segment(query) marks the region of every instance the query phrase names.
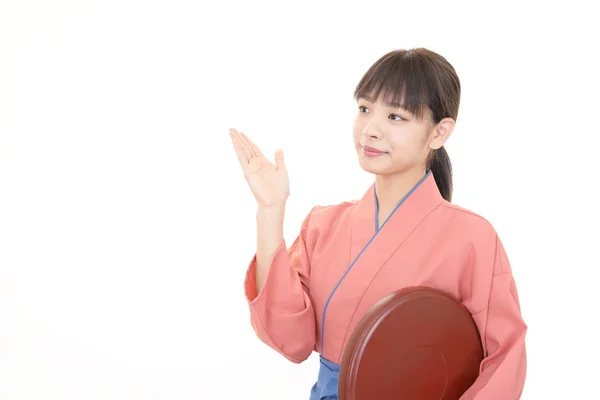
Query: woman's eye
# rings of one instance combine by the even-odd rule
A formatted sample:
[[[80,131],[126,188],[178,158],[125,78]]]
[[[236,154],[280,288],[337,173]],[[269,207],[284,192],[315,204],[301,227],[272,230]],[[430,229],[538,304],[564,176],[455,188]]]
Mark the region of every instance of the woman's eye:
[[[368,110],[367,108],[363,106],[359,106],[359,111],[362,112],[367,112]]]
[[[390,117],[392,119],[397,121],[401,121],[405,119],[400,116],[395,114],[391,114]]]

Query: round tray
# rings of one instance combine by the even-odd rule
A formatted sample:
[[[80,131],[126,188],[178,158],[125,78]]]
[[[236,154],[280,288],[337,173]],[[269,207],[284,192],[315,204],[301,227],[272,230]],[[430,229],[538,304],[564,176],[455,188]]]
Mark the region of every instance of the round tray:
[[[468,309],[459,302],[438,290],[426,287],[409,287],[390,294],[372,307],[359,323],[350,338],[341,362],[338,389],[339,400],[386,400],[390,399],[457,400],[473,384],[479,373],[480,364],[484,356],[478,329]]]

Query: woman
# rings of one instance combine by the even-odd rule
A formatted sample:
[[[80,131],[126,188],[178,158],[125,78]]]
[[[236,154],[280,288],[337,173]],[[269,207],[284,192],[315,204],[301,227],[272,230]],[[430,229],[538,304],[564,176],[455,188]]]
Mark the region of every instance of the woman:
[[[232,129],[230,133],[246,179],[258,203],[257,220],[257,251],[248,268],[245,287],[253,328],[260,339],[294,363],[301,363],[315,350],[321,355],[321,369],[309,399],[336,399],[339,365],[350,335],[365,313],[378,301],[390,293],[407,286],[429,286],[451,294],[469,309],[477,325],[483,342],[485,358],[481,364],[479,377],[461,399],[519,399],[524,385],[526,369],[525,335],[527,327],[522,318],[516,287],[505,250],[492,225],[482,217],[450,203],[452,191],[451,165],[444,147],[454,128],[460,102],[460,83],[455,71],[445,58],[428,49],[395,50],[383,56],[367,71],[355,90],[358,107],[354,125],[354,142],[361,168],[375,175],[375,180],[361,199],[330,206],[315,206],[304,220],[299,236],[288,249],[283,238],[284,209],[289,193],[289,184],[282,151],[276,151],[274,166],[245,135]]]

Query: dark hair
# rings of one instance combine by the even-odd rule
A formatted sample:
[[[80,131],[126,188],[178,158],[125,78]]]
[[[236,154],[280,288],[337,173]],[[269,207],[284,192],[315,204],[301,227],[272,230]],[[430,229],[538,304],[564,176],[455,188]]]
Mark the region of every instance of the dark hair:
[[[456,120],[459,108],[461,87],[459,79],[452,65],[443,56],[424,48],[416,48],[408,50],[394,50],[384,55],[372,65],[359,82],[354,93],[355,99],[364,98],[370,100],[377,100],[382,95],[382,100],[395,107],[401,107],[411,112],[418,118],[424,118],[427,108],[431,111],[432,122],[436,124],[448,117]],[[444,147],[430,152],[427,162],[427,166],[432,172],[439,190],[444,199],[451,201],[453,188],[452,181],[452,169],[449,157]]]

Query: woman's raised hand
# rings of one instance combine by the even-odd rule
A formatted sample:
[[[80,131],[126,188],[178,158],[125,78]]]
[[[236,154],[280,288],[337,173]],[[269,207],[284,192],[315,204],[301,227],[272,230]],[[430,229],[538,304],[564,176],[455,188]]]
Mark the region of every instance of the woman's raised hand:
[[[284,207],[289,195],[289,183],[288,174],[284,164],[284,158],[282,150],[275,151],[275,165],[265,157],[257,146],[244,134],[234,129],[230,129],[230,135],[245,178],[260,208]]]

